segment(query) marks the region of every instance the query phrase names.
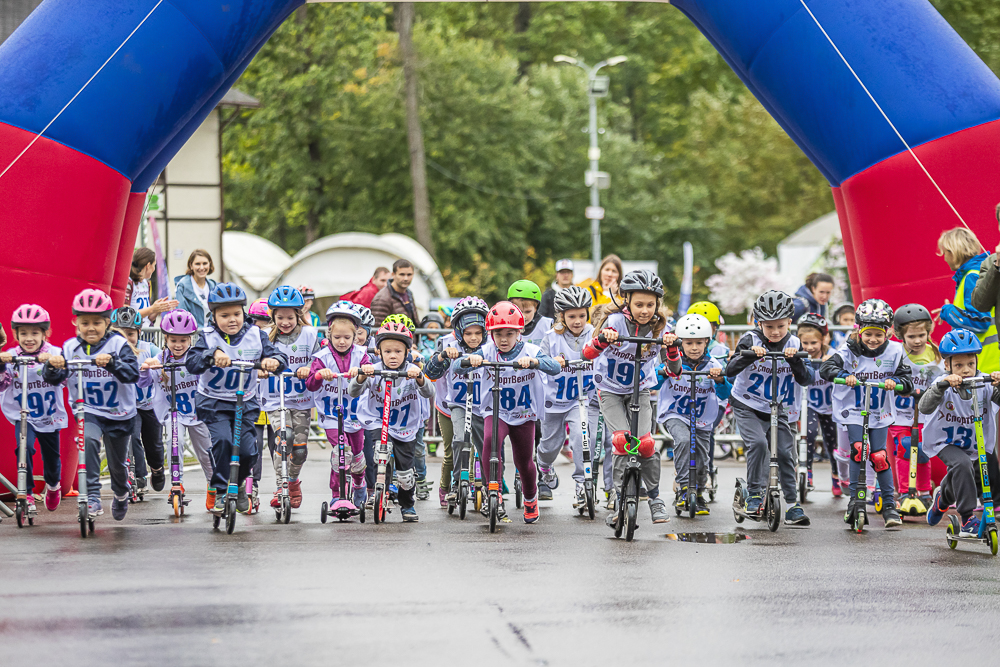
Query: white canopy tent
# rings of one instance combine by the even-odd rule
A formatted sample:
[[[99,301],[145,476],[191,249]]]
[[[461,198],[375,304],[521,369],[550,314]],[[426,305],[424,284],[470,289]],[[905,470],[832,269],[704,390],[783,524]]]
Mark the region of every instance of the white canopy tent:
[[[283,249],[265,238],[245,232],[227,231],[222,234],[222,254],[226,275],[226,279],[239,285],[246,291],[249,297],[253,300],[271,291],[271,284],[276,276],[280,274],[290,266],[293,260]]]

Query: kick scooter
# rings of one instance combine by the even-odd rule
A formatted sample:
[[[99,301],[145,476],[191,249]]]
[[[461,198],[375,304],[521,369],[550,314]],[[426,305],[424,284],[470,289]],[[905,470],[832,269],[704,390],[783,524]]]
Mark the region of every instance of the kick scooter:
[[[797,489],[800,503],[805,503],[810,489],[810,475],[811,471],[808,459],[808,448],[812,445],[808,441],[808,397],[804,395],[801,404],[801,412],[797,430],[798,450]]]
[[[919,412],[914,404],[914,417],[910,432],[910,459],[906,491],[902,495],[899,511],[902,516],[911,516],[915,517],[926,515],[927,508],[917,495],[917,487],[916,483],[919,445],[922,441],[921,431],[918,424],[919,418]],[[919,402],[920,390],[915,389],[912,394],[912,398],[908,397],[897,399],[897,407],[899,400],[913,401],[915,403]]]
[[[37,363],[37,358],[30,356],[15,356],[12,361],[17,367],[22,386],[20,405],[17,490],[15,502],[15,514],[18,527],[22,528],[26,520],[29,525],[33,525],[37,510],[34,506],[27,503],[27,498],[33,487],[33,479],[30,485],[27,476],[27,452],[28,448],[27,435],[29,410],[28,409],[28,367]]]
[[[336,401],[338,442],[338,500],[331,505],[324,501],[321,506],[321,522],[326,523],[328,517],[336,517],[341,523],[354,516],[359,516],[361,524],[365,522],[365,512],[363,504],[360,508],[356,507],[350,499],[350,495],[353,491],[353,486],[347,478],[347,469],[346,458],[347,438],[344,428],[344,413],[346,396],[342,382],[345,377],[351,377],[346,373],[335,373],[334,375],[338,382],[338,400]]]
[[[633,383],[631,400],[629,405],[630,421],[629,441],[625,448],[627,458],[623,474],[621,492],[616,508],[618,515],[615,527],[615,538],[620,537],[624,531],[626,541],[632,542],[637,525],[637,516],[641,482],[641,464],[639,460],[639,442],[638,435],[640,406],[639,399],[641,380],[641,362],[640,349],[643,344],[658,343],[655,338],[632,336],[618,336],[615,342],[635,344],[632,368]]]
[[[697,417],[704,412],[704,402],[700,406],[697,397],[697,382],[699,377],[708,375],[708,371],[682,370],[680,374],[689,376],[689,390],[688,403],[686,411],[689,421],[690,430],[689,473],[688,482],[683,509],[692,520],[696,515],[698,492],[696,430]],[[675,503],[675,510],[678,517],[682,512],[682,508]]]
[[[770,402],[770,455],[768,484],[765,492],[761,512],[754,514],[747,513],[745,509],[749,493],[747,481],[742,478],[737,478],[733,507],[734,517],[737,523],[741,523],[748,518],[757,522],[766,519],[768,528],[772,533],[777,530],[781,521],[781,491],[779,481],[777,451],[778,429],[778,418],[780,406],[778,380],[778,361],[786,359],[784,351],[768,351],[762,359],[770,359],[771,369],[771,379],[765,386],[765,396]],[[753,350],[742,350],[742,356],[746,357],[759,358]],[[800,351],[795,353],[795,358],[808,358],[807,352]],[[771,397],[766,396],[769,385]]]
[[[854,497],[844,517],[844,521],[850,525],[852,532],[861,533],[869,522],[866,509],[867,487],[867,462],[871,456],[868,424],[872,390],[876,388],[885,390],[885,382],[879,382],[858,380],[854,391],[862,393],[862,444],[861,459]],[[836,378],[833,384],[845,385],[847,381],[843,378]],[[901,390],[897,384],[897,392]],[[880,511],[878,505],[875,511]]]
[[[175,517],[179,518],[184,515],[184,508],[191,502],[185,498],[183,483],[183,466],[179,436],[177,403],[176,398],[176,370],[184,368],[184,364],[177,362],[168,362],[162,366],[165,372],[169,372],[170,378],[170,413],[171,439],[170,462],[171,486],[167,501],[171,505]]]
[[[288,524],[290,520],[291,504],[288,489],[288,468],[289,458],[288,451],[286,414],[284,396],[285,398],[286,378],[289,383],[295,376],[294,372],[287,371],[280,374],[277,378],[279,399],[280,425],[275,437],[280,462],[276,480],[279,491],[280,502],[279,507],[275,508],[276,519],[279,523]]]
[[[459,482],[455,501],[449,502],[448,513],[452,514],[457,504],[460,519],[464,520],[467,512],[467,507],[470,497],[470,460],[472,448],[472,412],[474,393],[479,384],[471,379],[466,382],[465,412],[463,441],[459,445],[460,449],[454,453],[459,463]],[[478,476],[478,454],[477,452],[476,465],[476,471]],[[481,492],[477,488],[477,494]]]
[[[581,433],[582,455],[582,461],[584,469],[584,484],[585,506],[578,508],[579,515],[583,515],[585,510],[592,521],[595,517],[595,484],[590,441],[587,405],[587,393],[585,389],[583,370],[591,370],[593,363],[588,360],[567,361],[567,367],[575,370],[579,387],[578,402]]]
[[[75,359],[66,361],[67,370],[77,373],[77,395],[73,406],[74,416],[77,421],[77,432],[75,437],[78,453],[77,475],[78,505],[78,520],[80,524],[81,537],[85,538],[94,532],[94,520],[96,515],[90,515],[88,507],[88,500],[86,466],[85,427],[84,370],[86,366],[94,365],[92,360]]]
[[[227,534],[232,534],[235,527],[237,508],[237,499],[239,487],[240,445],[242,430],[242,421],[244,410],[244,395],[251,371],[260,368],[260,362],[234,360],[230,362],[236,373],[238,382],[236,394],[236,402],[233,431],[233,441],[231,449],[231,458],[229,479],[225,499],[223,515],[216,514],[213,518],[213,527],[217,530],[224,518]]]
[[[373,519],[376,524],[385,523],[387,513],[391,512],[389,505],[391,501],[389,485],[387,481],[393,478],[393,468],[390,455],[389,431],[391,396],[394,379],[406,377],[405,371],[393,371],[385,369],[376,369],[371,375],[380,376],[386,379],[382,411],[382,418],[381,439],[376,451],[377,475],[373,497],[374,503]]]
[[[959,541],[980,541],[989,546],[991,554],[996,556],[998,552],[998,536],[987,464],[987,455],[983,427],[983,417],[984,407],[980,403],[979,388],[990,381],[989,377],[979,376],[963,380],[963,385],[971,389],[974,421],[983,505],[982,519],[978,534],[974,537],[960,537],[961,525],[960,519],[954,514],[950,515],[946,535],[949,548],[955,549]],[[911,462],[915,455],[911,450]]]

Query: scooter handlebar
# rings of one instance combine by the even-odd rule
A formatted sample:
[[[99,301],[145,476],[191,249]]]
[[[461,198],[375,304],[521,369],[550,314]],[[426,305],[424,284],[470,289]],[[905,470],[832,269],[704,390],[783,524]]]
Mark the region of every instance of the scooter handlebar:
[[[477,367],[482,368],[486,367],[493,368],[522,368],[519,361],[487,361],[485,360]],[[469,358],[463,358],[460,365],[461,367],[466,368],[472,367]],[[528,368],[530,369],[534,369],[538,368],[538,359],[531,359],[531,363]]]
[[[37,357],[31,356],[14,356],[12,359],[12,363],[18,365],[22,364],[31,365],[39,363]]]
[[[876,382],[864,380],[858,380],[856,386],[868,386],[874,388],[886,389],[885,382]],[[835,378],[833,383],[839,385],[846,385],[846,378]],[[897,382],[893,390],[899,393],[903,393],[904,389],[902,384]]]
[[[647,344],[651,343],[656,344],[663,344],[662,337],[657,338],[634,336],[624,336],[620,335],[616,338],[616,342],[643,344]]]
[[[593,361],[584,359],[578,360],[570,360],[566,362],[566,368],[573,370],[588,370],[592,369],[593,365]]]
[[[962,386],[971,387],[981,386],[989,382],[992,382],[991,378],[983,376],[977,376],[963,379]],[[951,386],[949,382],[943,378],[934,383],[940,388],[944,389]]]
[[[75,369],[79,370],[87,366],[96,365],[95,361],[90,359],[67,359],[65,362],[67,369]]]
[[[754,357],[752,358],[770,358],[774,357],[783,358],[787,358],[784,351],[767,351],[763,357],[760,357],[757,353],[750,349],[741,350],[741,356],[747,358]],[[808,358],[808,353],[803,351],[799,350],[791,358]]]

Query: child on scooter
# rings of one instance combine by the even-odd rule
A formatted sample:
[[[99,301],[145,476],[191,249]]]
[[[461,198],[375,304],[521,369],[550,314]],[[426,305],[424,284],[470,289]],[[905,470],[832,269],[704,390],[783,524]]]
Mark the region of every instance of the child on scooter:
[[[214,508],[216,491],[211,484],[214,468],[211,450],[212,444],[208,426],[196,416],[198,375],[193,375],[184,368],[175,369],[172,376],[169,371],[160,371],[165,363],[184,363],[191,345],[192,337],[198,330],[197,322],[191,314],[179,308],[165,314],[160,320],[160,327],[164,335],[164,349],[155,357],[144,361],[140,370],[152,374],[154,380],[161,384],[169,405],[171,376],[174,378],[178,424],[185,428],[206,480],[206,510],[210,512]]]
[[[933,327],[933,322],[929,311],[920,304],[906,304],[895,312],[894,329],[895,336],[902,341],[906,354],[906,362],[911,366],[913,387],[923,393],[944,372],[941,355],[930,338]],[[900,492],[909,486],[911,433],[917,399],[910,397],[897,397],[894,406],[894,423],[889,429],[890,444],[895,455],[895,477],[896,487]],[[930,505],[932,484],[930,459],[923,451],[923,445],[918,443],[918,460],[916,472],[916,492],[925,509]],[[922,430],[926,418],[919,414],[918,433]]]
[[[61,349],[47,342],[50,331],[50,317],[46,310],[36,304],[23,304],[14,311],[11,320],[12,333],[17,345],[0,354],[0,375],[8,370],[12,377],[21,370],[17,365],[9,366],[15,356],[35,356],[39,365],[26,367],[26,378],[14,377],[0,395],[0,402],[4,415],[14,426],[16,438],[20,435],[20,415],[23,382],[27,381],[28,393],[27,457],[28,505],[34,511],[33,482],[33,460],[36,438],[41,448],[45,485],[45,506],[50,512],[58,508],[61,498],[61,468],[59,431],[68,426],[68,416],[65,409],[64,386],[50,387],[42,384],[42,365],[53,355],[61,355]]]
[[[923,432],[925,455],[938,457],[947,467],[948,471],[935,492],[926,516],[929,526],[937,525],[950,506],[955,505],[962,522],[960,537],[977,537],[981,521],[974,513],[978,503],[981,486],[980,472],[977,466],[978,454],[972,406],[972,388],[962,386],[963,379],[986,376],[978,370],[978,355],[982,350],[982,345],[973,332],[963,329],[953,329],[942,338],[940,348],[946,374],[930,385],[919,400],[918,409],[926,419]],[[1000,479],[1000,471],[995,450],[996,434],[996,405],[1000,403],[1000,372],[993,372],[988,376],[992,386],[985,385],[975,388],[979,395],[988,474],[991,487]]]
[[[463,355],[480,354],[485,338],[485,319],[489,311],[488,304],[478,297],[470,296],[459,300],[452,312],[453,333],[440,339],[439,351],[430,356],[424,374],[438,386],[436,408],[442,416],[439,420],[444,447],[444,453],[439,491],[441,506],[446,506],[457,499],[457,491],[461,473],[460,462],[456,460],[456,443],[464,443],[467,381],[482,382],[482,372],[475,372],[472,377],[457,377],[451,369],[452,362]],[[472,409],[472,432],[470,440],[477,451],[481,452],[484,439],[484,418],[480,412],[482,396],[474,387]],[[446,429],[450,424],[450,437]]]
[[[535,422],[539,419],[544,398],[544,386],[541,373],[556,375],[560,370],[559,364],[549,356],[542,353],[538,346],[521,340],[521,330],[524,326],[524,316],[514,304],[508,301],[501,301],[490,310],[485,323],[491,338],[483,347],[481,354],[469,355],[470,367],[463,368],[457,358],[451,369],[458,375],[466,376],[485,361],[517,362],[523,371],[507,370],[500,372],[501,394],[499,414],[493,414],[493,405],[490,397],[496,369],[484,371],[481,392],[485,434],[482,454],[484,487],[490,483],[490,465],[493,447],[502,448],[504,439],[509,437],[515,466],[521,477],[524,495],[524,523],[534,523],[539,519],[538,506],[537,472],[534,460]],[[493,420],[499,420],[497,434],[498,442],[493,442]],[[500,456],[499,481],[503,480],[503,460]],[[501,518],[506,516],[502,499],[498,512]]]
[[[542,436],[537,451],[539,479],[539,500],[552,500],[552,489],[557,488],[559,481],[553,466],[563,446],[569,427],[569,440],[574,462],[573,478],[575,485],[573,508],[578,509],[586,506],[580,413],[578,400],[582,391],[588,404],[597,391],[593,383],[593,370],[583,371],[584,386],[577,386],[577,370],[568,367],[566,362],[581,360],[583,347],[593,335],[593,326],[588,323],[592,297],[588,290],[573,285],[557,291],[553,302],[556,318],[555,326],[543,337],[540,346],[541,352],[552,357],[564,369],[556,378],[545,383],[545,414],[542,420]],[[598,410],[595,405],[593,419],[588,413],[588,432],[593,450],[593,435],[596,430]]]
[[[902,521],[895,505],[893,475],[887,450],[888,431],[893,419],[894,388],[902,386],[901,394],[906,395],[912,391],[911,368],[905,360],[905,353],[901,344],[888,339],[887,333],[893,323],[894,313],[887,303],[879,299],[868,299],[858,306],[855,318],[858,330],[850,335],[844,345],[832,354],[821,366],[820,373],[825,380],[845,379],[845,385],[833,385],[833,410],[840,414],[846,427],[850,446],[850,503],[845,521],[853,514],[851,509],[858,502],[855,492],[860,466],[867,464],[862,458],[864,392],[862,387],[857,387],[858,379],[885,382],[885,389],[872,388],[868,414],[869,458],[877,479],[882,498],[882,514],[886,528],[901,525]]]
[[[681,341],[681,368],[679,373],[671,373],[664,365],[656,370],[664,379],[659,385],[657,421],[664,424],[674,441],[675,492],[675,508],[683,508],[689,491],[691,418],[695,418],[696,468],[698,493],[695,499],[696,515],[710,515],[710,510],[702,494],[708,483],[709,449],[711,445],[711,435],[718,413],[730,395],[732,387],[725,375],[723,363],[708,354],[708,346],[712,333],[711,323],[703,315],[688,313],[677,321],[674,332]],[[686,371],[708,371],[708,378],[693,378],[682,373]],[[690,402],[692,380],[698,398],[694,406]]]
[[[795,356],[801,347],[799,339],[789,332],[794,306],[793,298],[783,292],[770,289],[755,300],[752,316],[757,326],[742,336],[726,368],[726,376],[735,378],[730,399],[734,417],[746,447],[748,496],[743,510],[749,515],[760,515],[763,508],[763,493],[768,481],[770,453],[770,435],[771,389],[763,386],[773,382],[770,363],[742,356],[743,350],[752,350],[760,359],[770,352],[784,351],[785,359],[778,366],[778,381],[780,400],[776,449],[782,495],[788,505],[784,520],[787,525],[809,526],[810,520],[796,500],[796,467],[793,438],[787,415],[793,406],[796,391],[793,385],[808,386],[813,382],[814,374],[810,364]]]
[[[301,294],[294,288],[286,285],[276,288],[267,300],[274,325],[268,335],[269,340],[288,358],[288,370],[295,373],[295,379],[273,376],[269,378],[262,394],[262,401],[272,428],[280,428],[282,420],[277,382],[284,382],[285,423],[292,437],[285,436],[290,450],[288,464],[288,494],[292,509],[300,507],[302,500],[300,473],[308,454],[308,439],[314,399],[305,381],[310,376],[310,364],[315,353],[319,350],[320,340],[317,329],[307,325],[302,309],[304,302]],[[275,449],[277,445],[274,439],[269,444],[276,475],[281,471],[281,456]],[[274,492],[270,505],[276,508],[281,508],[281,488]]]
[[[383,369],[404,372],[406,377],[393,384],[387,437],[391,443],[395,466],[398,491],[397,497],[403,520],[407,522],[417,522],[419,518],[414,506],[416,481],[414,462],[417,431],[422,424],[421,417],[420,397],[431,398],[434,394],[433,384],[425,379],[417,365],[408,361],[413,342],[413,324],[408,317],[401,315],[390,315],[384,320],[375,337],[375,343],[380,355],[380,360],[362,364],[360,370],[354,369],[350,371],[353,377],[348,387],[348,393],[352,398],[367,393],[372,404],[380,408],[384,406],[384,394],[388,380],[371,374],[376,370]]]
[[[655,367],[660,355],[660,344],[667,346],[666,355],[669,371],[675,373],[681,369],[680,353],[675,345],[677,338],[666,330],[668,313],[661,303],[664,291],[661,279],[649,270],[638,270],[627,273],[620,283],[619,290],[624,300],[621,305],[606,306],[594,329],[599,332],[584,348],[583,357],[596,361],[595,378],[605,429],[612,431],[614,496],[619,496],[627,457],[626,448],[630,448],[631,430],[629,406],[632,400],[633,382],[639,382],[638,447],[642,481],[646,491],[653,523],[663,523],[669,521],[665,503],[659,496],[660,456],[651,433],[652,421],[650,390],[655,383]],[[640,361],[640,378],[634,378],[635,343],[616,344],[619,335],[649,337],[655,342],[644,344],[638,352]],[[606,518],[606,524],[615,530],[618,513],[612,510]]]
[[[85,392],[84,401],[88,511],[92,516],[104,513],[100,498],[101,482],[101,445],[103,440],[113,492],[112,515],[117,522],[125,518],[128,508],[128,472],[125,461],[136,414],[136,395],[132,385],[139,381],[139,365],[135,354],[125,338],[110,330],[110,320],[113,309],[110,297],[100,290],[86,289],[74,297],[72,307],[77,336],[64,343],[61,354],[53,354],[43,368],[43,380],[52,385],[62,385],[71,374],[65,360],[92,360],[94,365],[79,369],[95,390]],[[76,401],[77,381],[69,382],[70,402]]]
[[[245,481],[261,454],[254,426],[261,412],[258,388],[258,372],[241,372],[232,366],[232,361],[259,362],[261,369],[273,374],[281,372],[287,364],[287,357],[271,343],[266,332],[249,324],[244,311],[247,301],[246,293],[234,283],[220,283],[209,293],[210,325],[203,330],[196,344],[188,353],[184,364],[190,373],[200,375],[196,409],[197,418],[206,424],[211,435],[214,469],[212,484],[216,491],[216,502],[212,512],[220,516],[224,513],[231,461],[236,413],[237,388],[243,383],[243,410],[240,435],[237,510],[246,514],[250,509],[250,500],[246,494]]]
[[[366,465],[362,427],[356,407],[361,398],[352,399],[346,395],[347,381],[336,378],[335,374],[350,373],[371,362],[365,346],[356,342],[359,333],[364,331],[356,309],[349,302],[341,301],[331,305],[326,314],[328,326],[327,335],[319,350],[313,354],[305,389],[312,391],[320,421],[331,447],[331,463],[330,486],[332,493],[331,508],[339,499],[339,440],[337,406],[344,411],[343,421],[348,450],[345,454],[345,465],[350,469],[353,484],[352,503],[359,509],[367,499],[367,486],[365,476]]]
[[[813,462],[815,443],[818,435],[822,433],[824,447],[828,454],[831,467],[831,489],[833,497],[840,497],[843,492],[836,456],[837,446],[837,428],[832,415],[832,383],[821,378],[817,372],[813,384],[807,389],[808,411],[808,422],[806,428],[808,479],[809,490],[813,490]],[[829,324],[825,318],[815,313],[806,313],[799,318],[796,334],[804,351],[808,354],[811,365],[816,372],[830,353],[827,343],[829,339]],[[844,465],[846,470],[846,459]]]

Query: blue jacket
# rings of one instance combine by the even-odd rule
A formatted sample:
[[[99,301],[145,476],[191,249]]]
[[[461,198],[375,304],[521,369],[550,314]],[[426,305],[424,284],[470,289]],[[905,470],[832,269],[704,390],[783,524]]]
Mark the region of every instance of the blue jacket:
[[[953,278],[956,284],[956,294],[960,284],[964,281],[963,303],[947,304],[943,306],[940,315],[941,319],[954,328],[965,328],[977,333],[984,333],[989,329],[993,322],[991,314],[981,312],[973,307],[971,297],[978,279],[980,266],[989,254],[984,252],[969,259],[954,273]]]
[[[193,278],[190,274],[175,277],[175,297],[179,302],[179,308],[183,309],[192,314],[199,327],[204,327],[206,324],[204,313],[201,303],[194,291]],[[207,282],[209,291],[213,290],[216,286],[217,282],[207,277]]]
[[[816,301],[809,288],[804,283],[796,292],[794,296],[794,310],[793,321],[797,322],[800,317],[804,314],[810,312],[818,314],[826,318],[827,316],[827,305],[821,305]]]

